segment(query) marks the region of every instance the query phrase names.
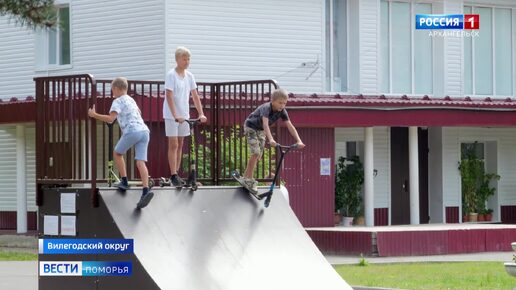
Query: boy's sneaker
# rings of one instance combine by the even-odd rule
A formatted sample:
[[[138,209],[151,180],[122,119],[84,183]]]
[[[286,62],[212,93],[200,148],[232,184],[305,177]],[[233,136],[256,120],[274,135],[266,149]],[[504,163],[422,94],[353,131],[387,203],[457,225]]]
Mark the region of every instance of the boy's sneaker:
[[[181,178],[176,174],[172,176],[171,177],[170,182],[171,180],[171,185],[177,187],[182,187],[185,183],[183,179]]]
[[[154,193],[152,192],[148,192],[148,193],[141,196],[140,200],[137,204],[137,209],[141,209],[145,207],[149,204],[152,199],[154,195]]]
[[[129,189],[129,185],[122,182],[119,182],[116,186],[118,189],[119,190],[123,192],[124,192]]]
[[[253,179],[245,178],[244,176],[243,181],[244,187],[250,192],[255,195],[258,194],[257,182]]]

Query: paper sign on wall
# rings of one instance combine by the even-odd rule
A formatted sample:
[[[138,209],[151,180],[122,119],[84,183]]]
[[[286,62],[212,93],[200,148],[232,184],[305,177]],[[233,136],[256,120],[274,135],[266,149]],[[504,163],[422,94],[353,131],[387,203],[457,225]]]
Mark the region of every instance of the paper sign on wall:
[[[66,236],[76,236],[76,216],[68,216],[64,215],[62,216],[61,217],[61,235]]]
[[[58,234],[58,216],[50,215],[45,215],[44,218],[44,235],[53,235],[57,236]]]
[[[60,206],[61,204],[61,213],[76,213],[76,194],[74,193],[61,193]]]
[[[331,159],[329,158],[320,158],[320,175],[323,176],[329,176],[331,173],[330,167],[331,163]]]

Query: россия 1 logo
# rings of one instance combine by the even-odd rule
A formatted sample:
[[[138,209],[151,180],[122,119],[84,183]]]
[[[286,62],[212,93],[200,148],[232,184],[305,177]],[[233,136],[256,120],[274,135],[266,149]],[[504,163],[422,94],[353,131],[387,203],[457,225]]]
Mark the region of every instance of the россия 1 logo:
[[[451,29],[460,30],[465,29],[469,30],[473,29],[478,30],[480,25],[479,18],[480,18],[479,14],[416,14],[416,29]]]

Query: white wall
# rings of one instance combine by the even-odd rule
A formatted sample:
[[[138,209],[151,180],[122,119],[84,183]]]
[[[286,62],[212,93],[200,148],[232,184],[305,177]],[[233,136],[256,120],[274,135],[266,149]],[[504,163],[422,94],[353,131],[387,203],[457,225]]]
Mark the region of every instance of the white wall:
[[[238,2],[229,0],[201,0],[197,1],[180,0],[167,2],[167,62],[169,69],[175,66],[173,55],[175,48],[180,45],[188,46],[192,50],[191,69],[197,80],[208,81],[226,81],[256,79],[276,79],[281,86],[291,91],[312,93],[322,91],[322,70],[319,69],[307,80],[313,68],[300,66],[305,62],[314,62],[318,56],[323,66],[324,36],[324,1],[303,0],[295,1],[277,1],[269,0],[259,1],[243,0]]]
[[[72,59],[72,70],[50,72],[52,75],[67,73],[91,73],[97,78],[113,78],[117,76],[124,76],[130,79],[157,80],[162,79],[165,65],[164,44],[164,1],[160,0],[132,1],[122,0],[103,1],[97,0],[76,0],[71,3]]]
[[[17,187],[16,168],[17,164],[16,143],[16,125],[0,125],[0,211],[17,211]],[[26,168],[27,196],[27,207],[28,211],[36,211],[35,198],[35,130],[34,125],[25,125],[26,145],[26,157],[27,161]]]
[[[35,70],[35,48],[35,37],[33,32],[10,23],[7,16],[0,16],[0,33],[2,40],[0,47],[0,98],[23,97],[34,94],[34,86],[33,77],[38,76],[89,73],[100,79],[110,79],[120,75],[132,79],[155,80],[163,80],[166,66],[165,57],[165,13],[163,0],[131,1],[116,0],[110,1],[87,0],[70,1],[71,29],[71,65],[60,69],[44,70]]]
[[[430,127],[428,130],[428,144],[429,148],[428,163],[428,189],[429,207],[430,223],[440,223],[444,222],[443,192],[443,152],[442,131],[442,127]]]
[[[496,193],[499,205],[516,205],[516,167],[516,154],[514,154],[516,146],[516,128],[469,128],[445,127],[443,130],[443,182],[444,206],[461,206],[460,174],[457,168],[460,157],[460,143],[477,141],[482,142],[489,142],[488,150],[489,158],[495,158],[494,153],[497,159],[495,164],[489,163],[489,169],[497,168],[497,172],[501,177],[497,185],[498,189]],[[493,147],[492,141],[496,144],[496,151]],[[493,204],[493,199],[489,204]],[[494,210],[499,212],[498,208]]]
[[[369,94],[377,94],[379,91],[379,74],[378,70],[379,64],[379,36],[380,2],[377,0],[360,0],[359,11],[360,16],[359,20],[360,42],[360,93]]]
[[[10,21],[8,16],[0,16],[0,34],[1,38],[0,43],[0,99],[9,99],[13,97],[24,99],[30,95],[34,95],[34,85],[32,80],[34,72],[34,43],[32,31],[16,25],[14,21]]]
[[[463,42],[463,38],[459,37],[446,37],[444,40],[445,57],[444,58],[444,95],[459,96],[463,96]],[[463,10],[463,1],[444,1],[444,13],[449,13],[460,14]]]
[[[391,191],[390,156],[390,127],[376,127],[373,129],[374,139],[374,167],[378,172],[377,176],[374,179],[374,208],[390,208],[391,196]],[[364,142],[364,128],[335,128],[335,140],[338,145],[339,142],[360,141]],[[345,151],[341,151],[339,156],[345,155]]]
[[[16,210],[16,161],[16,125],[2,125],[0,128],[0,211]]]

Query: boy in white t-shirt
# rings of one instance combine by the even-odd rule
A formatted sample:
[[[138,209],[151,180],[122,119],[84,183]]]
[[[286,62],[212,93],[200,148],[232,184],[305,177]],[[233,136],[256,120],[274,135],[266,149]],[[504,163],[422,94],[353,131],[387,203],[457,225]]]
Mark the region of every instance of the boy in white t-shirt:
[[[202,105],[197,90],[197,86],[193,74],[187,70],[190,60],[191,52],[185,47],[178,47],[175,52],[176,68],[172,69],[166,74],[165,81],[166,96],[163,107],[163,114],[165,125],[165,132],[168,139],[168,160],[171,173],[170,181],[173,186],[182,186],[185,182],[177,174],[180,167],[184,137],[190,135],[190,130],[189,125],[185,120],[190,118],[189,109],[189,100],[191,95],[201,123],[208,121],[203,112]]]
[[[111,86],[115,100],[113,101],[108,115],[98,114],[95,109],[95,105],[90,109],[88,109],[88,116],[107,123],[112,123],[116,120],[118,121],[122,134],[114,149],[114,161],[121,177],[121,181],[117,186],[119,190],[126,191],[129,187],[127,177],[125,162],[123,156],[133,145],[135,148],[135,155],[136,165],[142,178],[143,190],[140,200],[137,205],[138,210],[143,208],[149,204],[154,194],[150,192],[148,183],[149,179],[148,170],[146,166],[147,156],[147,149],[149,141],[149,130],[141,116],[141,112],[133,98],[127,95],[128,83],[126,78],[118,77],[112,81]]]

